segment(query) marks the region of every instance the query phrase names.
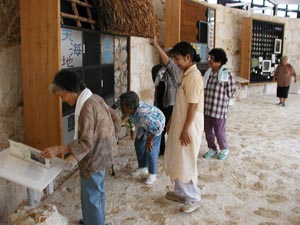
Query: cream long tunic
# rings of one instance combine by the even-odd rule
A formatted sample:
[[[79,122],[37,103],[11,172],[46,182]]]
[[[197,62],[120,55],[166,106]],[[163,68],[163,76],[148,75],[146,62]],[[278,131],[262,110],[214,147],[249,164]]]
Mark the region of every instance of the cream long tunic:
[[[178,87],[172,116],[171,124],[167,140],[166,148],[164,156],[164,168],[166,173],[174,182],[178,178],[181,182],[186,183],[192,180],[194,184],[197,184],[198,175],[197,162],[198,155],[200,148],[201,140],[204,124],[203,109],[204,91],[204,87],[201,73],[194,64],[185,73],[181,74],[181,85]],[[191,143],[186,146],[182,146],[179,139],[185,122],[189,103],[198,103],[197,111],[194,119],[189,129],[189,131],[191,138]]]

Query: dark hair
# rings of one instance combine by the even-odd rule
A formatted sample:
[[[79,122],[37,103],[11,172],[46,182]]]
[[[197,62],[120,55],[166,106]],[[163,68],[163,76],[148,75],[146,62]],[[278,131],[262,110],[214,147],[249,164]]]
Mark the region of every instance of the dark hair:
[[[120,95],[120,102],[121,106],[123,104],[127,107],[131,109],[137,110],[136,109],[138,108],[139,104],[139,98],[136,92],[132,91],[129,91]]]
[[[225,51],[221,48],[215,48],[211,50],[208,54],[214,56],[214,61],[217,62],[221,62],[221,65],[227,64],[225,63],[228,61]]]
[[[64,69],[59,71],[56,74],[50,88],[52,91],[56,88],[67,91],[77,93],[81,92],[86,86],[82,80],[80,76],[77,72],[69,70]]]
[[[172,55],[181,55],[186,56],[188,53],[191,56],[192,62],[200,62],[200,58],[199,54],[196,53],[196,51],[190,43],[185,41],[181,41],[173,46],[173,48],[168,52]]]
[[[152,75],[152,79],[154,83],[156,79],[156,77],[159,71],[163,66],[164,65],[158,64],[154,66],[153,66],[151,71]]]

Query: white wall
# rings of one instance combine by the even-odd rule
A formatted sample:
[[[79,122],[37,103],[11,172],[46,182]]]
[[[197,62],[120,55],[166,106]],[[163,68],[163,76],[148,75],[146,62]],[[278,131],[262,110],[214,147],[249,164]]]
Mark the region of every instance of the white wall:
[[[131,37],[130,44],[131,53],[130,62],[131,71],[130,76],[130,90],[137,92],[141,100],[145,101],[149,103],[153,104],[154,89],[154,85],[152,79],[151,70],[153,66],[159,62],[158,56],[154,48],[150,43],[150,39],[146,38],[135,37]]]

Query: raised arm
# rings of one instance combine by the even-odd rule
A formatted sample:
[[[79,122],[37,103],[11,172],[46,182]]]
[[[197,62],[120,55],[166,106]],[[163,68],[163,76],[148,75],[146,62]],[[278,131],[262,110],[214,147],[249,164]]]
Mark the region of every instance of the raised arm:
[[[157,40],[157,36],[154,36],[153,41],[152,39],[152,43],[155,48],[158,52],[161,60],[164,65],[167,65],[168,64],[170,59],[169,58],[167,54],[165,52],[159,45]]]

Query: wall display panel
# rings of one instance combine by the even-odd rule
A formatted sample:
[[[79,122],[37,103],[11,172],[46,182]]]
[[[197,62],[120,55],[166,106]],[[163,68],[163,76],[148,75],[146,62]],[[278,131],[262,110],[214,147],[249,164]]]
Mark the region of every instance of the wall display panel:
[[[82,65],[82,32],[78,30],[74,30],[65,28],[61,28],[61,68],[68,68],[81,67]]]
[[[242,43],[242,48],[241,77],[242,77],[250,81],[250,83],[271,82],[273,78],[274,71],[277,65],[279,64],[282,53],[284,33],[284,24],[280,24],[267,21],[254,20],[251,18],[243,18]]]
[[[104,35],[101,35],[101,55],[101,63],[104,64],[110,64],[114,63],[114,41],[113,36],[109,35],[102,34]]]

